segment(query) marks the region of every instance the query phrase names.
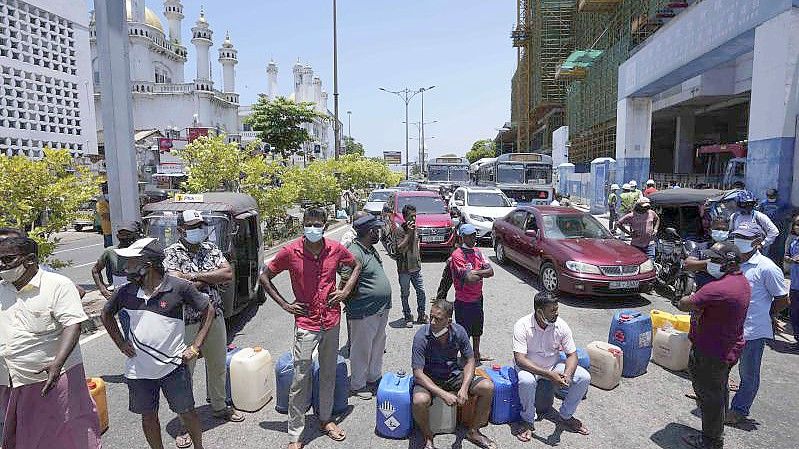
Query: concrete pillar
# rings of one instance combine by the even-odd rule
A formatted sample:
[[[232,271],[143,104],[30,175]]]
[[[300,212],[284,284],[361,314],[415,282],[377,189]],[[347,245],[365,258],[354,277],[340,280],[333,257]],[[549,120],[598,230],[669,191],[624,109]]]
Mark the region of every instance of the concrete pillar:
[[[569,176],[575,173],[575,165],[571,163],[562,163],[556,167],[557,172],[558,176],[558,180],[557,191],[561,193],[569,193]]]
[[[569,126],[561,126],[552,133],[552,144],[553,148],[552,152],[553,164],[556,167],[563,163],[569,162],[568,158]]]
[[[146,6],[145,4],[145,0],[130,0],[131,10],[129,13],[132,22],[139,23],[145,23],[145,10]]]
[[[609,194],[609,187],[612,182],[610,178],[616,169],[616,162],[613,158],[604,157],[595,159],[591,162],[591,177],[589,199],[590,214],[602,214],[607,212],[607,198]]]
[[[647,97],[636,98],[628,97],[617,101],[617,129],[616,142],[617,182],[627,182],[635,179],[639,185],[643,185],[649,177],[651,147],[652,103],[651,98]]]
[[[760,199],[765,198],[765,190],[776,187],[782,194],[781,201],[786,202],[790,191],[793,205],[799,204],[799,191],[797,191],[795,158],[797,138],[797,116],[799,110],[799,27],[799,8],[793,8],[756,27],[755,37],[748,139],[748,149],[746,173],[746,187]]]
[[[695,115],[690,111],[684,111],[676,117],[675,147],[674,148],[673,161],[674,173],[690,173],[693,171],[694,149]]]

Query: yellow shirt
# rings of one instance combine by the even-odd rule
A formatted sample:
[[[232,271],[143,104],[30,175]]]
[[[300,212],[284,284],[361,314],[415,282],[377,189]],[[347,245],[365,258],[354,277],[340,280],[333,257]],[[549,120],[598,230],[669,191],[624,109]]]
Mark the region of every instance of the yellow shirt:
[[[112,226],[110,218],[110,208],[109,204],[107,200],[102,199],[97,202],[96,206],[97,212],[100,217],[102,231],[104,235],[112,235]]]

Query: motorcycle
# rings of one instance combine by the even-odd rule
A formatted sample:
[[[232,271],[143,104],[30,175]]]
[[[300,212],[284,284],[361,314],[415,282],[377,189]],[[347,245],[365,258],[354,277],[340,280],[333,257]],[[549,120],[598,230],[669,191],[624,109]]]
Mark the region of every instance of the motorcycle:
[[[656,254],[654,262],[656,273],[656,291],[671,301],[675,301],[694,292],[695,285],[693,273],[685,270],[685,259],[696,249],[696,243],[692,241],[683,239],[674,228],[666,228],[656,245]]]

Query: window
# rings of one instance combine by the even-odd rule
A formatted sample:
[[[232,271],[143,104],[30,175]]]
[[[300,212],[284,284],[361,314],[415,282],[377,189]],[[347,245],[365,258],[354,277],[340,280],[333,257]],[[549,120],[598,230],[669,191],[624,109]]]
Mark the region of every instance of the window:
[[[547,237],[553,239],[572,239],[579,238],[608,239],[612,238],[609,232],[592,216],[588,214],[580,215],[545,215],[543,218],[543,225],[544,231]]]
[[[510,207],[510,202],[505,195],[499,192],[471,192],[469,195],[469,206],[486,207]]]
[[[522,210],[518,210],[511,213],[508,218],[508,222],[519,229],[523,229],[525,225],[525,221],[528,213]]]

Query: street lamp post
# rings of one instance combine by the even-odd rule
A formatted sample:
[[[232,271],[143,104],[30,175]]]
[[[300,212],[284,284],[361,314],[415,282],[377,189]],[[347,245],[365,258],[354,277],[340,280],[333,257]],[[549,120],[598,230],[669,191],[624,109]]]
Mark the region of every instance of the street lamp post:
[[[335,149],[334,153],[336,161],[339,157],[340,149],[339,98],[338,87],[337,56],[337,5],[336,0],[333,0],[333,55],[334,77],[334,139]]]
[[[435,85],[425,88],[420,88],[419,90],[421,93],[421,120],[420,118],[421,126],[421,135],[422,149],[420,153],[420,170],[423,174],[425,172],[424,168],[425,164],[424,157],[424,144],[425,140],[424,135],[424,93],[426,90],[430,90],[436,87]]]
[[[438,123],[438,120],[431,120],[433,121],[421,122],[410,122],[417,127],[417,137],[411,137],[411,139],[417,139],[419,144],[418,151],[419,157],[419,161],[424,161],[424,155],[425,145],[426,139],[431,139],[435,137],[423,137],[423,126],[431,124]],[[422,168],[420,166],[420,171]]]
[[[404,101],[405,105],[405,138],[406,136],[405,148],[406,179],[409,179],[409,131],[408,127],[409,123],[408,114],[408,107],[411,100],[414,96],[423,90],[412,90],[406,87],[405,89],[398,91],[391,91],[381,87],[380,86],[379,90],[396,95]]]
[[[348,119],[348,134],[350,142],[352,140],[351,129],[351,119],[352,111],[347,111]]]

